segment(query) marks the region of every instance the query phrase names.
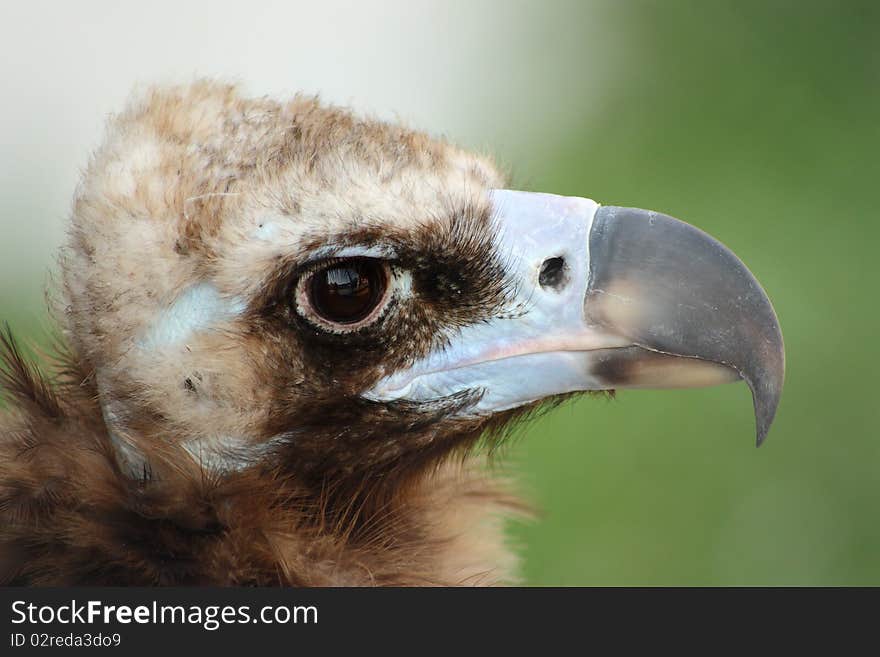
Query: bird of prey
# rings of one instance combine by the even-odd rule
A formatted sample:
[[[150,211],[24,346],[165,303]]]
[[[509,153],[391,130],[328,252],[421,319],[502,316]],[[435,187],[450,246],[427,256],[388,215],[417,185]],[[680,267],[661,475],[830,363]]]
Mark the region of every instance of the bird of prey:
[[[589,199],[510,190],[505,176],[491,160],[405,127],[367,118],[302,95],[283,102],[246,96],[235,86],[201,80],[185,86],[150,88],[110,121],[105,139],[87,166],[74,200],[54,310],[60,326],[58,354],[32,363],[7,329],[2,340],[5,410],[0,417],[0,582],[15,585],[491,585],[517,582],[517,559],[505,542],[504,519],[528,509],[484,460],[512,423],[541,407],[585,391],[707,385],[743,379],[753,393],[759,443],[767,433],[779,401],[784,375],[783,341],[772,305],[754,277],[729,249],[696,228],[660,213],[599,204]]]

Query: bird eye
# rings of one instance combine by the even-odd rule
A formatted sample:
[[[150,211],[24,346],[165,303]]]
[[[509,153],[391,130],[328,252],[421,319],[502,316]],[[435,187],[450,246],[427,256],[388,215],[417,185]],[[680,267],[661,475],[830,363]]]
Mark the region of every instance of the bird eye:
[[[327,324],[331,330],[353,330],[365,325],[377,317],[387,298],[389,275],[388,266],[384,261],[372,258],[350,258],[329,263],[303,278],[298,287],[297,301],[308,318]]]

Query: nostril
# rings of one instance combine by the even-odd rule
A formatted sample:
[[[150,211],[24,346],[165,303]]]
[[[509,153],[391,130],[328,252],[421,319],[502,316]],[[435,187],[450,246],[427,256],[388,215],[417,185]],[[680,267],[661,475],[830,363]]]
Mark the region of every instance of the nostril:
[[[565,284],[565,260],[561,257],[553,257],[545,260],[542,264],[539,276],[539,283],[542,287],[547,288],[559,289]]]

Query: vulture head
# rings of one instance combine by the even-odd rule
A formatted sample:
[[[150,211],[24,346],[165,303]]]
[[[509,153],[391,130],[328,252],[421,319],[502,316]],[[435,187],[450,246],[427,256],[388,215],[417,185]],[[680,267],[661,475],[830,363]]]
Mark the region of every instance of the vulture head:
[[[657,212],[600,205],[590,200],[512,190],[491,160],[397,125],[364,119],[304,96],[285,102],[244,98],[232,87],[203,81],[187,87],[150,90],[114,118],[77,191],[62,267],[59,315],[66,349],[45,374],[24,359],[10,335],[4,339],[9,410],[0,425],[0,574],[7,583],[100,584],[448,584],[513,582],[514,566],[499,520],[523,507],[481,464],[480,438],[501,436],[512,421],[544,404],[581,392],[621,388],[697,386],[744,380],[753,394],[759,444],[769,430],[781,392],[784,370],[783,342],[775,313],[760,285],[733,253],[699,229]]]

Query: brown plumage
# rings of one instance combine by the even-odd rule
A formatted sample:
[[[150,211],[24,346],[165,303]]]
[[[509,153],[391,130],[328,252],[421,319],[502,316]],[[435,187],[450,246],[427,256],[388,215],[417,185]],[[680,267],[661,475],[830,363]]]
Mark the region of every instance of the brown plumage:
[[[489,212],[484,193],[504,180],[489,161],[404,128],[364,119],[300,96],[287,103],[241,98],[235,88],[203,81],[186,88],[150,90],[111,121],[105,143],[92,159],[76,197],[67,246],[62,253],[63,299],[56,310],[66,347],[40,367],[27,361],[9,332],[2,337],[3,387],[9,407],[0,420],[0,582],[5,584],[222,585],[357,585],[488,584],[515,581],[515,559],[503,540],[502,519],[525,509],[484,466],[485,453],[472,447],[487,430],[500,431],[514,411],[489,419],[458,419],[452,411],[466,399],[450,398],[429,409],[405,402],[376,403],[355,395],[383,374],[443,344],[447,331],[492,315],[506,296],[502,263],[486,237]],[[381,332],[323,333],[292,311],[288,300],[314,249],[375,242],[393,245],[413,291],[384,310]],[[170,341],[176,308],[188,308],[188,290],[213,311],[210,328]]]

